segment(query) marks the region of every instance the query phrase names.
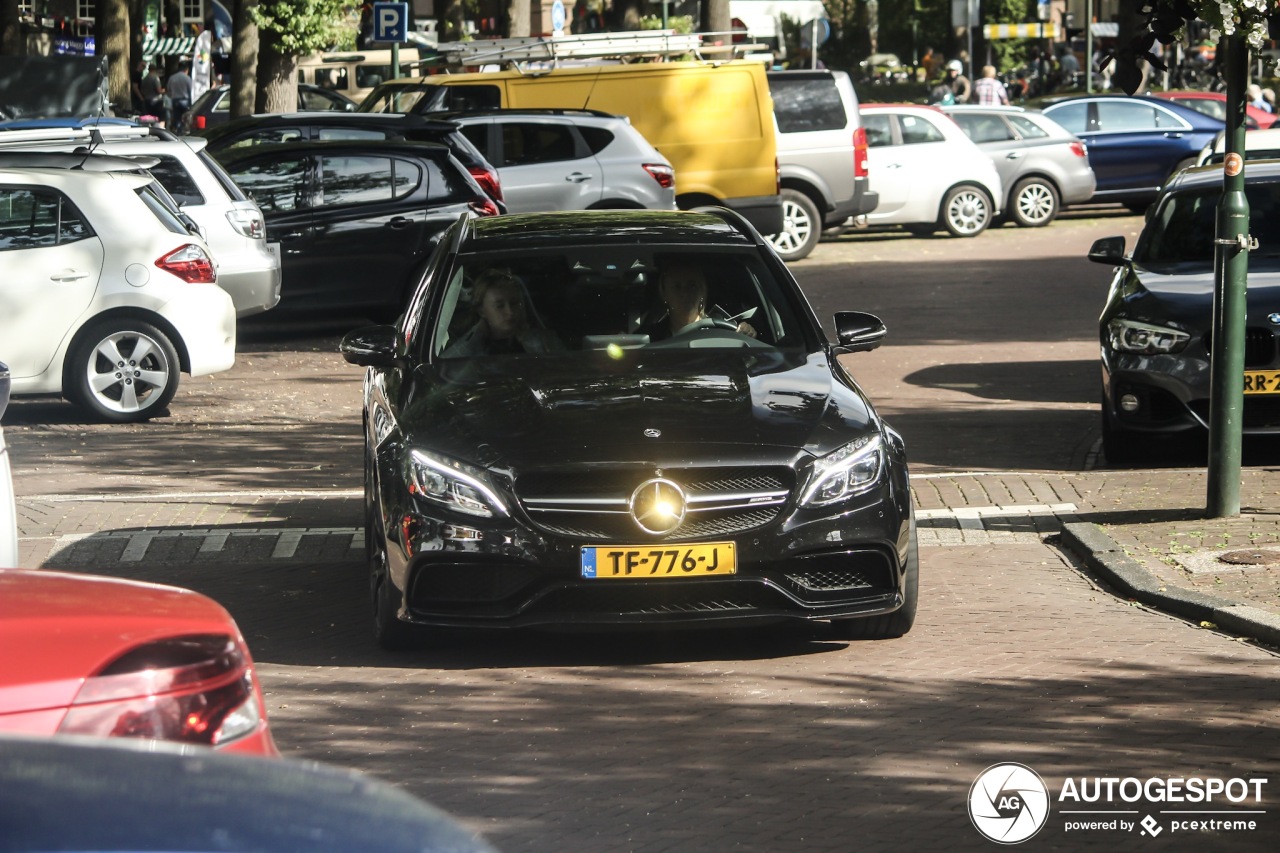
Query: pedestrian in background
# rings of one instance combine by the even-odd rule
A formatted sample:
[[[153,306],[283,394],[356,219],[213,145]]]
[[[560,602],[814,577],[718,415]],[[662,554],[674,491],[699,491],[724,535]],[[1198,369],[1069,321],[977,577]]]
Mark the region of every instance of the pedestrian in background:
[[[977,104],[984,106],[1009,105],[1009,98],[1006,86],[996,77],[996,68],[991,65],[987,65],[982,68],[982,76],[973,86],[973,92],[976,97]]]
[[[168,126],[176,128],[184,115],[191,108],[194,82],[189,72],[192,63],[190,59],[184,58],[179,61],[178,70],[167,79],[165,87],[170,100],[170,122]]]
[[[139,86],[144,105],[144,113],[159,118],[162,124],[167,126],[167,114],[164,101],[165,89],[156,68],[152,65],[143,78]]]
[[[959,59],[949,61],[946,65],[946,75],[944,81],[952,91],[955,103],[966,103],[970,100],[972,87],[969,79],[963,75],[964,66]]]

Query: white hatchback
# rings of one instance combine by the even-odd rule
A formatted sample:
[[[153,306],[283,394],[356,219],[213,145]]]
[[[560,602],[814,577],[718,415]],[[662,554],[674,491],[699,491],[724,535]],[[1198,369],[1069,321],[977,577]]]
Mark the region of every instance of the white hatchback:
[[[230,368],[235,360],[236,312],[230,296],[216,284],[216,269],[207,245],[184,225],[166,194],[149,174],[45,168],[0,169],[0,361],[9,366],[12,396],[61,395],[111,423],[141,421],[163,413],[178,387],[181,371],[197,377]]]
[[[941,228],[958,237],[973,237],[985,230],[999,213],[1004,195],[1000,177],[990,158],[943,112],[931,106],[863,103],[860,112],[867,139],[870,182],[880,197],[876,209],[864,218],[867,225],[901,225],[916,233],[931,233]]]

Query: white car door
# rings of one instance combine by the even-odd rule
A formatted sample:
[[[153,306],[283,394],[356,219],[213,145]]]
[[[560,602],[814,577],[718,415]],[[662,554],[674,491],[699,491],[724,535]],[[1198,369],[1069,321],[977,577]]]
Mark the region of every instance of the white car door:
[[[101,242],[69,200],[53,189],[0,184],[0,361],[7,364],[15,381],[41,374],[47,369],[70,329],[91,302],[100,280],[104,257]]]
[[[923,116],[905,112],[891,115],[897,120],[899,134],[892,145],[882,148],[869,148],[868,159],[872,185],[880,194],[880,203],[867,220],[872,224],[900,224],[933,222],[938,219],[942,196],[954,181],[954,165],[945,136],[933,123]],[[891,188],[893,206],[886,206],[886,197],[882,188]]]

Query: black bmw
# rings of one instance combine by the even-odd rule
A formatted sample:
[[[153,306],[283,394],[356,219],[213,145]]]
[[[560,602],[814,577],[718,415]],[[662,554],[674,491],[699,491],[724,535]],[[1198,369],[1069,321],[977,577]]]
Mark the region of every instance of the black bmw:
[[[582,628],[723,625],[791,620],[825,621],[838,637],[892,637],[910,630],[915,616],[918,579],[916,534],[903,445],[835,356],[876,347],[886,331],[877,318],[856,311],[835,314],[839,343],[830,345],[795,280],[768,244],[739,215],[711,212],[593,211],[460,219],[443,238],[397,326],[369,327],[350,333],[341,346],[347,361],[365,366],[366,528],[378,641],[388,648],[416,643],[424,626]]]

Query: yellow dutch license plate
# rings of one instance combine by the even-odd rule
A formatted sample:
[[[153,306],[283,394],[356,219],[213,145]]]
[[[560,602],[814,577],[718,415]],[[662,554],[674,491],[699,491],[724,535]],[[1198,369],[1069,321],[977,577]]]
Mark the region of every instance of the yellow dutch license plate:
[[[581,548],[581,576],[585,579],[660,579],[731,575],[736,573],[736,552],[734,543],[703,543],[676,547],[650,545],[594,547],[586,546]]]
[[[1271,394],[1280,394],[1280,371],[1274,370],[1264,371],[1247,371],[1244,375],[1243,394],[1248,395]]]

